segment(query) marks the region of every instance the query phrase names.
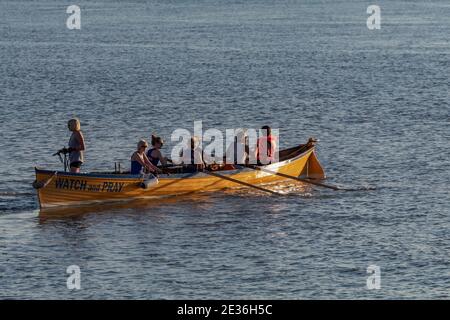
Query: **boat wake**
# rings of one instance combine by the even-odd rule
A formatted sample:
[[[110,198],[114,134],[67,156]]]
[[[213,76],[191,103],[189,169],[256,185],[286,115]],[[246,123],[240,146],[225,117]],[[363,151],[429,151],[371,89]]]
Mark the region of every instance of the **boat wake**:
[[[29,196],[33,196],[36,194],[33,192],[24,192],[6,191],[0,191],[0,197],[12,197]]]

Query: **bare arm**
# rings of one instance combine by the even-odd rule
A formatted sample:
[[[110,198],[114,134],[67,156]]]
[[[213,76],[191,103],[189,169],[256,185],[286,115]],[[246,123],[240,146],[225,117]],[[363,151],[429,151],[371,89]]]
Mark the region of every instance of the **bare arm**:
[[[152,156],[156,154],[156,158],[155,156],[154,158],[160,159],[159,160],[163,166],[166,166],[167,164],[167,159],[162,155],[161,151],[156,149],[157,150],[153,150],[152,155]]]
[[[85,142],[84,137],[81,131],[77,131],[76,134],[80,144],[80,148],[77,148],[77,151],[84,151],[85,149]]]
[[[144,162],[140,156],[139,156],[137,152],[134,152],[131,158],[132,161],[136,161],[140,164],[145,167],[146,166],[145,161]]]
[[[260,145],[260,143],[258,139],[255,149],[253,150],[253,154],[256,160],[257,158],[258,160]]]
[[[143,155],[144,163],[145,163],[144,165],[151,171],[156,172],[160,172],[161,170],[152,164],[149,160],[145,153]]]

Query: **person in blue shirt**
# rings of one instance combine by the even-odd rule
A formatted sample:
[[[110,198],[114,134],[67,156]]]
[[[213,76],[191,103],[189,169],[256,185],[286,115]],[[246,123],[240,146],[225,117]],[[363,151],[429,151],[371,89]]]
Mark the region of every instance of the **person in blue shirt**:
[[[147,152],[147,157],[151,163],[155,166],[157,166],[160,162],[162,166],[166,166],[168,161],[170,162],[170,160],[163,156],[163,155],[160,149],[162,148],[164,142],[163,142],[162,138],[154,135],[152,135],[151,140],[152,148],[150,148]]]
[[[137,151],[134,152],[131,157],[131,174],[141,174],[146,173],[146,170],[153,173],[161,173],[161,170],[156,167],[155,165],[150,162],[145,153],[148,146],[147,142],[144,140],[139,140],[137,147]]]

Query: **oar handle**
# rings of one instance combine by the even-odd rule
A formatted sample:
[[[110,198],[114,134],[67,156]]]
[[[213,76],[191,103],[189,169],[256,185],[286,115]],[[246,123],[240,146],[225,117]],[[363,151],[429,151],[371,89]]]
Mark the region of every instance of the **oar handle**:
[[[71,148],[67,148],[65,147],[59,150],[51,156],[56,156],[62,154],[66,154],[71,152]]]

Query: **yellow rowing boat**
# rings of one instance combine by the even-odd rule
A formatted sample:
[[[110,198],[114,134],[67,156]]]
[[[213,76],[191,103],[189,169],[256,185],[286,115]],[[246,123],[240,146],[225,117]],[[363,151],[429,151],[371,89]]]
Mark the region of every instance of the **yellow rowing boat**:
[[[269,173],[273,172],[295,177],[299,176],[316,179],[322,179],[326,177],[315,153],[315,148],[313,144],[298,146],[280,151],[279,156],[280,161],[271,165],[261,166],[267,171],[248,168],[226,170],[226,167],[213,172],[217,175],[208,174],[203,172],[189,173],[183,173],[171,168],[174,173],[169,175],[163,174],[158,178],[158,183],[145,185],[145,178],[141,175],[132,175],[125,173],[112,172],[88,173],[73,173],[35,168],[36,178],[34,185],[37,191],[41,209],[62,206],[73,206],[91,204],[101,202],[120,201],[137,199],[183,195],[199,192],[208,192],[231,188],[243,188],[242,184],[235,182],[239,181],[245,184],[258,185],[284,180],[284,177]]]

